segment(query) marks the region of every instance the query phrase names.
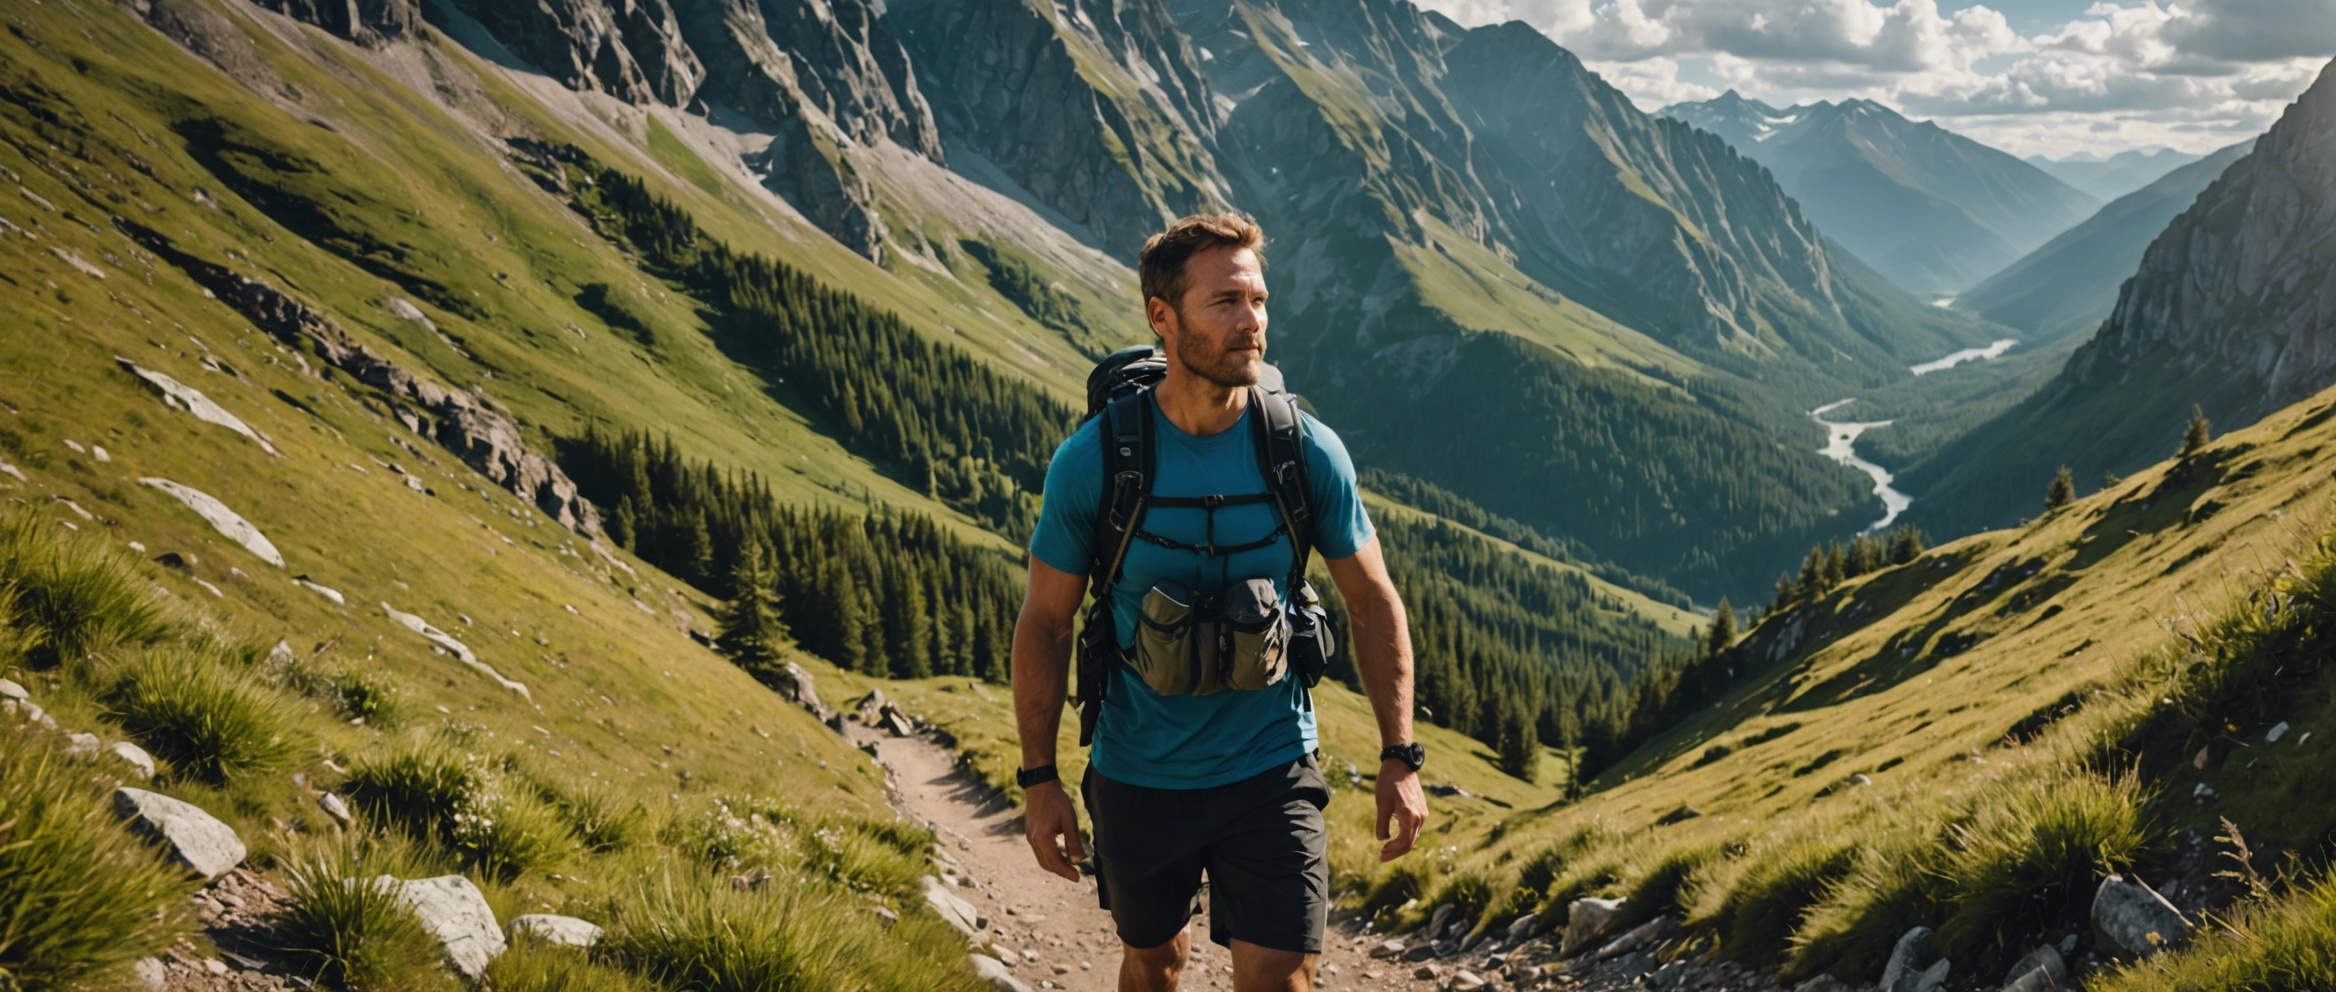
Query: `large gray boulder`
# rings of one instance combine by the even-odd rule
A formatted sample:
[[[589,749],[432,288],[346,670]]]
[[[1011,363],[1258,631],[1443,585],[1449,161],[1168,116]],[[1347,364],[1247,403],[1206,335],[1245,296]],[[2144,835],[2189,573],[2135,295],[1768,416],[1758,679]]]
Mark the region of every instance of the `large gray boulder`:
[[[286,565],[280,552],[258,528],[215,498],[201,491],[171,480],[157,477],[147,477],[138,480],[143,484],[160,490],[178,499],[221,534],[248,550],[263,561],[280,568]]]
[[[168,796],[128,787],[116,789],[113,806],[134,833],[167,848],[175,860],[209,880],[237,867],[247,855],[246,847],[233,829],[196,806]]]
[[[1593,897],[1578,898],[1569,904],[1567,922],[1561,945],[1561,955],[1569,956],[1591,947],[1602,933],[1624,900]]]
[[[600,926],[579,918],[553,914],[527,914],[513,918],[508,930],[513,940],[525,934],[556,945],[580,948],[589,948],[597,944],[605,932]]]
[[[2146,957],[2186,940],[2193,925],[2159,894],[2138,880],[2112,874],[2102,882],[2092,906],[2091,917],[2102,947],[2115,955],[2130,958]]]
[[[393,892],[443,946],[448,962],[465,978],[476,983],[483,978],[488,964],[507,949],[506,939],[481,891],[467,878],[457,875],[405,881],[387,875],[375,877],[373,885]]]

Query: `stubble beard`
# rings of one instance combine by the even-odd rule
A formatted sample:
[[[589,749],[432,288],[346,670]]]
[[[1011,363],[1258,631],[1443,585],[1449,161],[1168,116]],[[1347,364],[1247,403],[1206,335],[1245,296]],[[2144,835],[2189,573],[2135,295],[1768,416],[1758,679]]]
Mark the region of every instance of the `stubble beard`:
[[[1175,357],[1189,372],[1220,388],[1237,389],[1256,385],[1260,380],[1259,367],[1263,361],[1248,362],[1235,352],[1215,349],[1200,340],[1198,335],[1180,335]],[[1191,326],[1179,312],[1178,317],[1180,325],[1187,328]]]

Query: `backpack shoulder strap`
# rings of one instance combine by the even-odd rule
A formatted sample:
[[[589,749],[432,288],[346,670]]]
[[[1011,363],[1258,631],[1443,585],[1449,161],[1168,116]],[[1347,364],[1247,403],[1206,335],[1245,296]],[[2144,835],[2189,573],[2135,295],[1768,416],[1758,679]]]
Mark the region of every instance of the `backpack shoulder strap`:
[[[1291,538],[1294,558],[1292,587],[1304,575],[1307,559],[1313,547],[1314,521],[1306,461],[1302,421],[1295,399],[1287,393],[1251,387],[1251,401],[1259,466]]]
[[[1098,599],[1107,599],[1112,585],[1119,579],[1131,537],[1138,531],[1152,487],[1155,459],[1150,391],[1147,387],[1112,401],[1100,412],[1099,441],[1102,447],[1103,497],[1095,519],[1094,563],[1091,570],[1091,588]]]

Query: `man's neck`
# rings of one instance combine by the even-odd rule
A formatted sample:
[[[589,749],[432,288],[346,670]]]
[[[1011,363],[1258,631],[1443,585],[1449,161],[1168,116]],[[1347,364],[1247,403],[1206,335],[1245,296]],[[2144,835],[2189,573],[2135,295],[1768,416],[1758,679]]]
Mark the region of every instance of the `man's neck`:
[[[1155,397],[1162,414],[1176,427],[1192,437],[1213,436],[1231,428],[1246,409],[1249,391],[1245,388],[1230,388],[1218,385],[1173,364],[1155,391]]]

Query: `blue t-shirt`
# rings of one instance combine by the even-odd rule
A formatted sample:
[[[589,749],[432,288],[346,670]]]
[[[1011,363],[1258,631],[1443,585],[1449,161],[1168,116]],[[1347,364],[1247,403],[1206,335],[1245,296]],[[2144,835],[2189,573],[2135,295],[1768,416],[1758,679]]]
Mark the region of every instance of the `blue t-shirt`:
[[[1225,690],[1205,696],[1160,696],[1124,666],[1114,665],[1090,758],[1093,768],[1112,780],[1150,788],[1197,789],[1235,782],[1297,759],[1317,746],[1316,717],[1295,675],[1262,690]],[[1038,559],[1066,573],[1085,574],[1091,566],[1095,519],[1102,502],[1101,417],[1085,423],[1058,447],[1047,473],[1042,508],[1029,551]],[[1153,584],[1169,578],[1205,596],[1222,591],[1229,579],[1271,578],[1281,593],[1294,560],[1287,539],[1219,559],[1138,540],[1130,543],[1121,579],[1113,589],[1112,612],[1122,647],[1132,645],[1142,600]],[[1155,403],[1148,408],[1155,425],[1155,496],[1242,495],[1269,491],[1259,467],[1249,409],[1231,428],[1205,438],[1187,434],[1159,412]],[[1333,431],[1301,412],[1317,550],[1326,560],[1352,557],[1374,534],[1357,489],[1353,461]],[[1257,540],[1275,530],[1279,514],[1269,502],[1215,508],[1215,545],[1231,546]],[[1173,541],[1201,546],[1208,538],[1206,508],[1151,508],[1142,529]]]

